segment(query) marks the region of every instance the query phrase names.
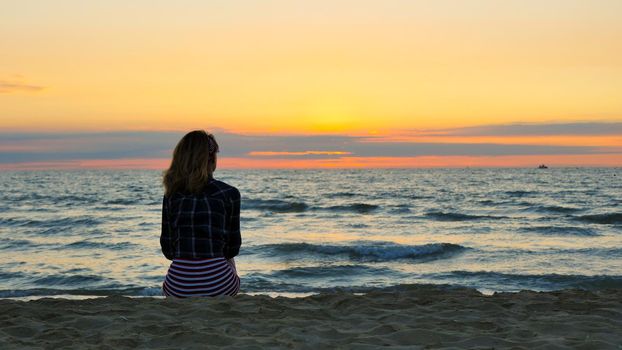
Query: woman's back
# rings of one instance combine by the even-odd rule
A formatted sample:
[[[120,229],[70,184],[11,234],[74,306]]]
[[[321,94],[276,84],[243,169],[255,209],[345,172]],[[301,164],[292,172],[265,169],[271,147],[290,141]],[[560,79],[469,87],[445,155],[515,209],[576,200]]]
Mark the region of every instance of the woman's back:
[[[179,297],[229,295],[238,294],[240,283],[233,258],[239,253],[241,243],[240,226],[240,193],[235,187],[213,178],[212,174],[216,168],[216,156],[218,145],[212,135],[200,130],[187,133],[179,142],[175,148],[171,165],[164,175],[163,181],[165,189],[162,205],[162,227],[160,241],[162,252],[167,259],[172,260],[162,286],[164,295]]]
[[[163,253],[168,259],[181,258],[189,259],[223,257],[230,259],[238,254],[241,242],[239,221],[240,209],[240,194],[237,188],[215,179],[211,179],[203,192],[196,194],[176,192],[163,198],[161,247]]]

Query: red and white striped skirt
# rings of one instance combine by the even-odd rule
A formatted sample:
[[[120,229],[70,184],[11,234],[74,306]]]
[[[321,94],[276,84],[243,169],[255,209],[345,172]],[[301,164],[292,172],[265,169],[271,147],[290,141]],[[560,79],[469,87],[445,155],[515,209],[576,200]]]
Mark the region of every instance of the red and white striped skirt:
[[[238,276],[233,259],[228,260],[223,257],[192,260],[186,259],[174,259],[170,265],[162,287],[164,296],[183,297],[213,296],[224,295],[234,296],[239,292],[240,286],[240,279]]]

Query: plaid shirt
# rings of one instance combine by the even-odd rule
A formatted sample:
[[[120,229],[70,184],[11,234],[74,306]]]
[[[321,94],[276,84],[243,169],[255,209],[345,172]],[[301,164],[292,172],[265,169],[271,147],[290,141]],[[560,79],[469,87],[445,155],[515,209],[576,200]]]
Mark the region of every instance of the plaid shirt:
[[[162,217],[162,227],[160,243],[163,254],[167,259],[182,258],[188,259],[222,257],[229,259],[237,255],[241,246],[240,223],[240,193],[238,189],[219,180],[211,179],[202,193],[198,194],[190,194],[174,193],[163,198]]]

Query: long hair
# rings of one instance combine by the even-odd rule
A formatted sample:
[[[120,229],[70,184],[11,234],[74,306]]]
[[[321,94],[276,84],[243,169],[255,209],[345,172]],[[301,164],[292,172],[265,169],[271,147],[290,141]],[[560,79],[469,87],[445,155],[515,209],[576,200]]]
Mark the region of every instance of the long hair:
[[[176,192],[189,193],[195,194],[201,192],[207,184],[209,180],[213,178],[213,173],[216,168],[216,153],[219,152],[219,147],[213,135],[202,130],[195,130],[188,133],[179,141],[174,150],[170,167],[163,174],[163,183],[166,197]]]

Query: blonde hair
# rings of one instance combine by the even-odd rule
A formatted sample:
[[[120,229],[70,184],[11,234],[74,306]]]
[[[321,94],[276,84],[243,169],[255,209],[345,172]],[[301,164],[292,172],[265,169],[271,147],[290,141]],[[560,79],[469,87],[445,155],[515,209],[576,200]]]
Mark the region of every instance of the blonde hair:
[[[174,150],[170,167],[163,174],[163,183],[166,195],[168,196],[176,192],[189,193],[195,194],[201,192],[207,184],[209,180],[213,178],[213,173],[216,168],[216,153],[219,152],[219,147],[213,135],[203,130],[195,130],[188,133],[179,141]]]

